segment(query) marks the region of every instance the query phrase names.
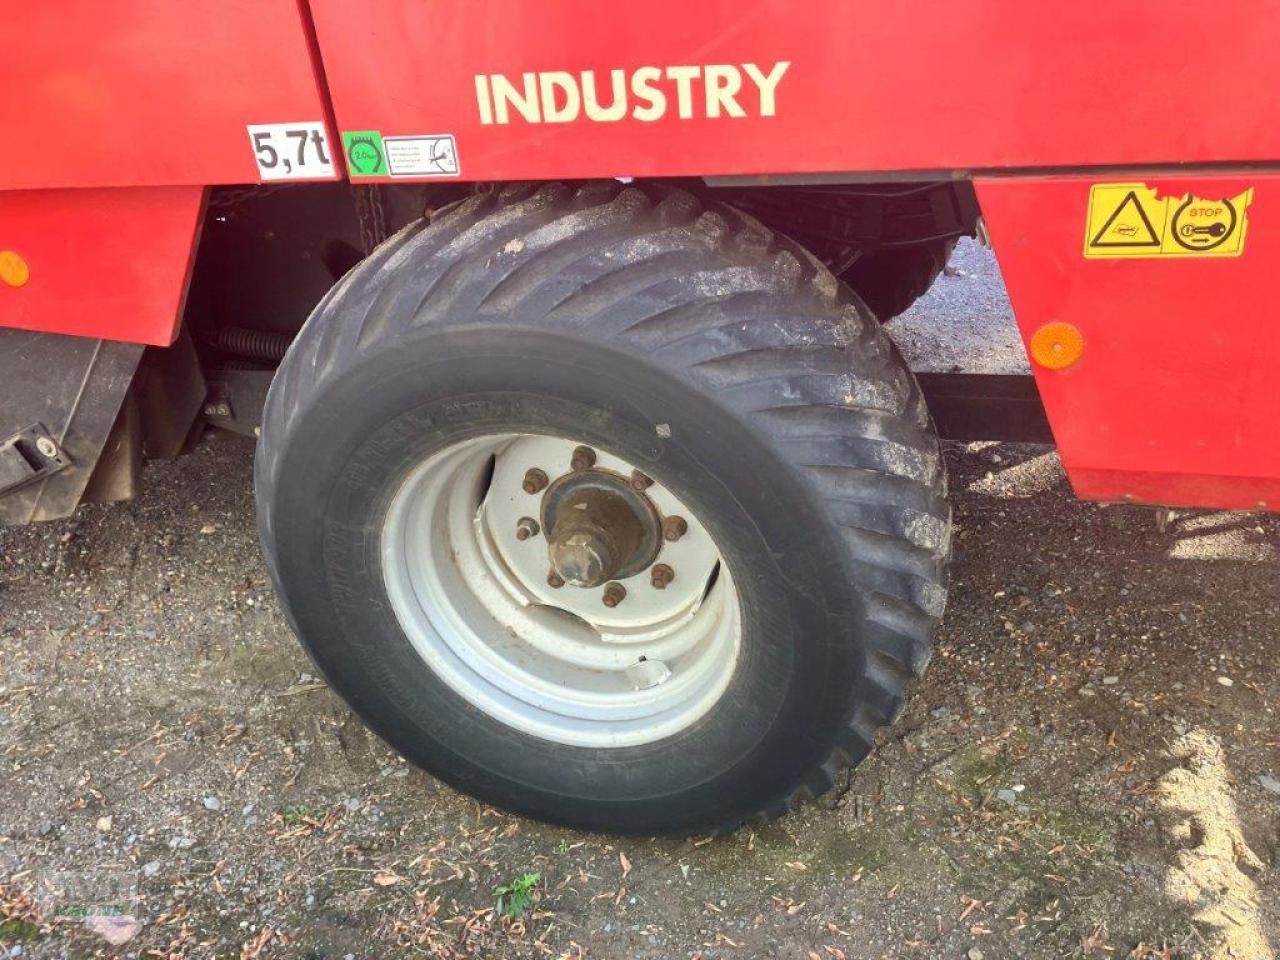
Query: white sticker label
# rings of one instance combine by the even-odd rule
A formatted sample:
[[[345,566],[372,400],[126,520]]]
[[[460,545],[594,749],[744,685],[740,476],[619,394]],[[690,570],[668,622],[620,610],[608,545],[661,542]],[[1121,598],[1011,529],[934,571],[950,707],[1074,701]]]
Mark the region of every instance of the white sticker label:
[[[308,122],[248,125],[247,130],[261,180],[268,181],[310,179],[335,179],[336,174],[324,124],[321,120]]]
[[[457,176],[460,171],[455,140],[452,135],[433,135],[390,137],[383,138],[389,172],[391,176],[407,176],[426,177]]]

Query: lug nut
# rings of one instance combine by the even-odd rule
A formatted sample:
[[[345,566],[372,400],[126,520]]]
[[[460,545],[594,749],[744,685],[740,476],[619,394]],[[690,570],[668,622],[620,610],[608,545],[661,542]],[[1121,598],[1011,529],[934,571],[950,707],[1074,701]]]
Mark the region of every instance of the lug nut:
[[[587,470],[594,466],[596,459],[596,454],[594,450],[587,446],[583,445],[575,448],[573,452],[570,465],[572,470],[577,471],[582,471]]]
[[[653,484],[653,480],[639,470],[633,470],[630,481],[630,484],[635,491],[642,492]]]
[[[673,568],[666,564],[656,564],[651,570],[651,585],[656,589],[665,589],[667,585],[673,581],[675,575]]]
[[[626,591],[622,584],[615,582],[607,583],[603,596],[603,602],[606,607],[613,608],[617,606],[625,599]]]
[[[525,475],[522,484],[522,488],[526,494],[536,494],[545,488],[548,484],[548,478],[545,472],[538,468],[530,468]]]
[[[537,521],[529,517],[523,517],[517,522],[516,539],[520,541],[524,541],[536,535],[540,532],[540,527]]]
[[[554,589],[558,589],[564,586],[565,582],[563,578],[553,570],[547,574],[547,585]]]
[[[665,519],[662,526],[664,539],[670,542],[678,541],[687,532],[688,528],[687,522],[681,516],[670,516]]]

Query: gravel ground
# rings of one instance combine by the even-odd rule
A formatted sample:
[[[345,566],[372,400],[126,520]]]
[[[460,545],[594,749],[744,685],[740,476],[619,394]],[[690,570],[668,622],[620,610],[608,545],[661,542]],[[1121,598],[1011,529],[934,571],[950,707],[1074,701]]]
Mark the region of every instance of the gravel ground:
[[[68,520],[0,533],[0,956],[282,958],[544,957],[557,958],[959,958],[1273,958],[1280,943],[1280,724],[1274,710],[1280,699],[1280,520],[1221,513],[1176,513],[1158,528],[1154,511],[1075,501],[1052,451],[980,443],[947,448],[958,523],[952,597],[933,664],[902,721],[836,795],[772,824],[728,837],[621,841],[521,821],[457,794],[399,760],[314,675],[273,600],[255,537],[249,443],[214,438],[180,461],[148,465],[144,496],[129,505],[85,508]],[[504,917],[494,889],[524,878],[531,891],[527,906],[503,896]]]
[[[992,251],[972,239],[962,238],[956,246],[947,269],[920,300],[904,313],[886,325],[912,369],[924,371],[1002,374],[1029,374],[1029,363],[1018,333],[1012,309]]]

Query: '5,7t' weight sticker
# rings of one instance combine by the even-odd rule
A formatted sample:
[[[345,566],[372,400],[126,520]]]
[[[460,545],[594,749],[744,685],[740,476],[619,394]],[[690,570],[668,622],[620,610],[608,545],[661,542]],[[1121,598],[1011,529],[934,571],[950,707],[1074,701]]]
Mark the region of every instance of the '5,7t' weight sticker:
[[[323,121],[248,125],[247,130],[260,177],[262,181],[334,179],[336,175],[330,146]]]

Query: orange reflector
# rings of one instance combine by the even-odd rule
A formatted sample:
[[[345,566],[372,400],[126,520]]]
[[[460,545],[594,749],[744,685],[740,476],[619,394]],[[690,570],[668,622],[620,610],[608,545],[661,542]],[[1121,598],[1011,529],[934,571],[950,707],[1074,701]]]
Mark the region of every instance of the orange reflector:
[[[1079,360],[1084,351],[1084,338],[1082,332],[1075,326],[1069,323],[1056,321],[1044,325],[1033,333],[1030,342],[1030,353],[1033,360],[1040,365],[1048,369],[1059,370],[1070,366]]]
[[[0,250],[0,281],[12,287],[21,287],[28,281],[30,273],[27,263],[20,255],[13,251],[7,250]]]

